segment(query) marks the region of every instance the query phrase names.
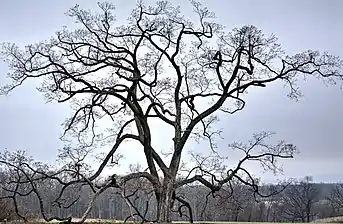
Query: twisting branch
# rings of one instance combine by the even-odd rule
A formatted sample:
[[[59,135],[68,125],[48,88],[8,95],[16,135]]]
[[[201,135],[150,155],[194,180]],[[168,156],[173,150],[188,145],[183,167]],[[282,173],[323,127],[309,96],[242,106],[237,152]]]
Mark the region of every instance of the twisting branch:
[[[267,132],[263,132],[256,134],[254,134],[253,139],[247,144],[236,142],[229,145],[233,149],[242,151],[245,155],[238,163],[234,169],[226,169],[224,162],[226,158],[223,158],[215,154],[214,156],[204,157],[200,155],[193,155],[193,158],[197,165],[191,169],[185,179],[180,180],[176,183],[176,187],[179,187],[196,182],[200,182],[211,190],[209,194],[219,191],[225,184],[229,184],[231,187],[231,182],[236,179],[247,186],[249,186],[254,195],[254,196],[265,197],[271,196],[271,194],[265,195],[259,190],[259,186],[255,179],[243,166],[246,162],[253,161],[258,161],[264,170],[270,170],[276,174],[283,171],[278,164],[278,159],[282,159],[293,158],[293,156],[297,151],[296,147],[283,141],[282,141],[275,145],[269,145],[264,141],[271,137],[273,133]],[[272,194],[279,193],[274,191]],[[192,172],[194,175],[190,177]],[[222,176],[222,178],[218,178],[218,176]],[[286,186],[280,190],[282,191]]]
[[[193,218],[193,214],[192,209],[189,203],[190,202],[188,202],[182,198],[174,194],[174,199],[175,199],[181,203],[181,204],[178,208],[178,212],[180,217],[184,216],[183,215],[182,210],[183,207],[186,207],[188,210],[189,218],[189,222],[192,223],[194,222]]]

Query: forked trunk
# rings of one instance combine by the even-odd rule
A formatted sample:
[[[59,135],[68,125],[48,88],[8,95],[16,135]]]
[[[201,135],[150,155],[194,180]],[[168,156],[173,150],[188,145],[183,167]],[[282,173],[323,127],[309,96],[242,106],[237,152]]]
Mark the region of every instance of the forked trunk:
[[[162,189],[160,189],[156,192],[157,206],[157,222],[160,223],[171,223],[171,211],[173,203],[173,192],[174,190],[172,181],[168,180],[167,180],[165,181],[164,181]]]

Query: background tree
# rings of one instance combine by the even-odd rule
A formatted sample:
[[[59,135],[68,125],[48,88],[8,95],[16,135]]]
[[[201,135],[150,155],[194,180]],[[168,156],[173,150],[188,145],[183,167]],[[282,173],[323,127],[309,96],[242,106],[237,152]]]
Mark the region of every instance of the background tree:
[[[0,212],[1,210],[0,217],[0,221],[8,220],[8,221],[13,219],[16,218],[16,213],[12,202],[8,196],[8,193],[4,190],[3,189],[5,184],[8,177],[8,175],[6,172],[2,171],[0,171]]]
[[[283,186],[277,185],[271,185],[273,184],[265,186],[265,190],[270,194],[272,194],[270,197],[266,198],[263,200],[265,207],[265,217],[264,221],[269,222],[278,222],[282,221],[283,212],[283,208],[282,201],[283,191],[279,194],[273,194],[271,193],[274,192],[278,192],[280,188],[283,189]],[[284,183],[284,185],[288,186],[288,184]]]
[[[283,141],[271,146],[265,142],[272,134],[264,132],[255,135],[250,143],[235,143],[229,146],[243,152],[243,157],[232,170],[224,165],[225,159],[216,152],[214,141],[220,132],[212,128],[219,116],[236,113],[245,107],[244,95],[250,88],[263,87],[277,81],[283,81],[290,90],[289,96],[296,99],[301,95],[295,81],[301,76],[321,78],[325,83],[335,83],[342,80],[340,59],[327,53],[308,51],[291,56],[285,56],[274,35],[264,35],[262,31],[251,25],[235,28],[230,33],[222,26],[214,22],[215,15],[196,1],[190,1],[198,20],[195,24],[184,17],[178,7],[173,7],[169,1],[158,1],[154,7],[144,5],[140,0],[125,25],[115,26],[114,7],[111,3],[99,3],[100,13],[92,13],[75,6],[68,13],[81,27],[73,31],[63,30],[50,40],[29,45],[22,49],[11,43],[3,44],[1,54],[9,65],[10,71],[8,76],[12,83],[2,88],[2,93],[7,94],[30,79],[41,80],[40,92],[50,101],[71,104],[73,115],[65,121],[63,139],[66,145],[60,153],[61,166],[54,167],[35,162],[28,158],[17,160],[6,152],[1,157],[1,163],[17,174],[11,183],[14,187],[12,198],[15,203],[22,185],[37,198],[42,217],[46,220],[56,219],[70,221],[72,216],[52,216],[47,213],[41,186],[49,179],[62,185],[53,202],[62,208],[75,205],[80,198],[78,194],[66,197],[68,191],[80,192],[84,189],[89,189],[91,198],[83,213],[81,223],[88,216],[98,197],[111,187],[123,191],[126,183],[134,179],[145,178],[153,190],[156,201],[156,221],[169,222],[173,205],[187,206],[187,202],[176,194],[176,189],[198,182],[207,187],[213,195],[235,179],[251,188],[255,196],[260,194],[258,185],[244,166],[248,161],[258,161],[265,170],[279,171],[278,158],[292,158],[296,147]],[[106,168],[118,164],[110,162],[119,158],[117,151],[127,141],[137,141],[144,152],[147,169],[120,177],[114,174],[100,181],[101,175]],[[188,174],[182,175],[179,171],[183,153],[191,137],[208,140],[213,155],[201,164],[190,168]],[[173,141],[171,156],[165,160],[152,143],[151,122],[162,122],[175,132],[170,137]],[[107,143],[109,147],[97,168],[87,166],[87,161],[97,147]]]
[[[332,211],[330,215],[331,216],[341,216],[343,213],[342,214],[343,208],[343,184],[341,183],[337,183],[336,185],[335,183],[331,191],[327,197],[326,196],[327,204],[331,207]]]
[[[289,220],[293,222],[295,221],[308,222],[312,221],[315,216],[316,216],[316,212],[314,208],[315,204],[319,201],[319,193],[312,182],[312,177],[307,176],[303,180],[295,181],[287,187],[283,193],[283,200],[282,200],[284,208],[284,213]]]
[[[253,196],[249,190],[246,185],[243,184],[238,181],[233,181],[235,182],[231,183],[232,188],[227,186],[222,191],[218,200],[218,202],[224,210],[223,213],[229,216],[225,218],[225,220],[236,221],[234,222],[241,221],[242,221],[241,216],[244,212],[246,214],[242,215],[248,217],[249,213],[248,209],[249,205],[254,204],[255,200]]]

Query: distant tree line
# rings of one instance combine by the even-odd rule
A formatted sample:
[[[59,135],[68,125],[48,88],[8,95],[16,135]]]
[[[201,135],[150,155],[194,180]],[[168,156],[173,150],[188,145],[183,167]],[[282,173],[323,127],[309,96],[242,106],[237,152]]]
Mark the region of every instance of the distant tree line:
[[[311,176],[300,179],[294,179],[285,186],[281,184],[273,185],[259,184],[260,190],[270,197],[262,197],[256,194],[249,188],[238,181],[213,194],[206,187],[199,185],[193,185],[184,187],[179,190],[178,195],[182,195],[181,200],[189,201],[188,206],[173,206],[179,211],[174,211],[173,220],[182,221],[188,221],[191,215],[194,221],[228,221],[251,222],[310,222],[317,219],[343,215],[343,184],[337,183],[313,183]],[[126,220],[140,220],[142,216],[149,218],[155,215],[156,201],[153,196],[153,192],[143,179],[129,182],[123,191],[109,188],[97,198],[88,218]],[[23,215],[33,218],[41,218],[40,206],[44,206],[45,214],[61,217],[71,215],[76,218],[80,217],[87,208],[89,199],[92,193],[90,188],[81,186],[68,189],[61,200],[65,200],[62,207],[58,202],[54,202],[55,194],[60,186],[53,182],[49,183],[46,181],[37,187],[44,198],[36,198],[34,192],[26,192],[29,196],[17,197],[18,210],[26,212]],[[1,190],[0,209],[0,219],[17,219],[16,209],[9,197],[9,191]],[[1,173],[2,189],[9,189],[6,179],[6,173]],[[279,194],[272,193],[281,191]],[[23,188],[21,192],[25,192]]]

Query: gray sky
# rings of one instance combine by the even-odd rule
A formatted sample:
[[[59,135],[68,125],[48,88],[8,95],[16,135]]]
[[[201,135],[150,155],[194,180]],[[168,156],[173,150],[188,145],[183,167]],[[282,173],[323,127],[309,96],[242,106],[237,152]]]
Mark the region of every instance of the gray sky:
[[[233,116],[222,117],[219,126],[224,129],[224,140],[219,141],[220,151],[230,156],[231,161],[236,162],[237,155],[227,148],[227,144],[233,141],[248,139],[252,133],[262,130],[275,131],[277,139],[285,139],[297,145],[301,152],[294,160],[283,162],[285,177],[302,177],[306,175],[313,175],[315,181],[343,181],[342,165],[343,153],[341,141],[343,133],[343,91],[336,86],[327,88],[318,81],[311,79],[306,82],[300,82],[304,96],[298,103],[286,98],[286,90],[279,84],[272,85],[267,88],[250,91],[247,100],[247,106],[245,110]],[[315,0],[253,1],[212,0],[205,2],[211,11],[216,12],[219,21],[229,29],[246,24],[253,24],[267,33],[273,33],[279,38],[279,42],[289,55],[309,49],[325,51],[343,57],[343,14],[343,1],[338,0],[324,1]],[[61,131],[60,124],[69,113],[68,105],[45,104],[43,98],[35,89],[36,83],[32,82],[22,87],[7,97],[0,97],[0,123],[2,127],[0,133],[0,150],[7,148],[12,150],[25,149],[38,160],[53,161],[56,154],[56,148],[61,147],[58,137]],[[63,14],[76,3],[87,8],[96,7],[96,1],[75,1],[32,0],[28,1],[16,0],[2,0],[0,4],[0,42],[7,41],[15,42],[21,46],[49,38],[64,25],[73,26],[72,21]],[[115,1],[118,10],[117,19],[122,20],[127,16],[135,4],[134,0],[128,1]],[[155,145],[162,146],[168,140],[163,138],[159,129],[155,133]],[[5,82],[6,65],[0,62],[0,83]],[[132,162],[137,152],[132,149],[128,149],[130,154],[126,156],[127,160],[126,164]],[[252,169],[265,180],[272,180],[276,178],[268,174],[261,174],[251,165]],[[184,3],[183,11],[187,12],[188,8],[187,1],[172,1],[177,4]],[[193,150],[200,147],[196,145],[189,145]]]

